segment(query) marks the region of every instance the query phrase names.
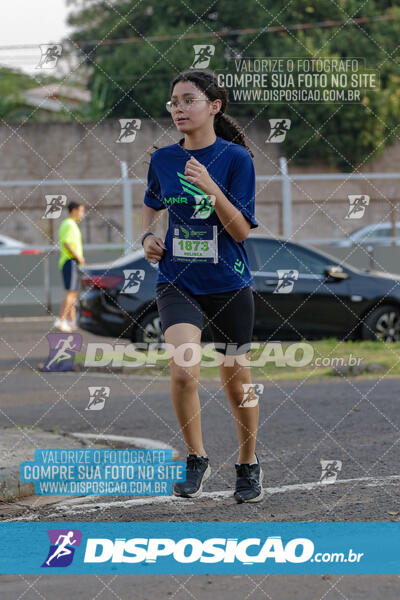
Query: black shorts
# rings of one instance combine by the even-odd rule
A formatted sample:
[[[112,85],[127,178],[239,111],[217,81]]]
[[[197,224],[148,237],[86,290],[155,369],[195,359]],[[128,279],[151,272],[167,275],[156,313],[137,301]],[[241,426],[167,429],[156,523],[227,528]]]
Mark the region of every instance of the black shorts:
[[[78,291],[80,282],[79,276],[78,265],[77,261],[74,259],[68,259],[64,264],[62,268],[62,274],[64,286],[66,290],[71,291]]]
[[[171,283],[157,283],[156,288],[156,300],[163,334],[169,326],[178,323],[191,323],[202,329],[208,325],[211,329],[212,337],[217,351],[223,354],[234,355],[247,353],[251,346],[254,322],[254,299],[252,290],[250,286],[236,290],[218,293],[195,295],[186,289]],[[240,349],[246,343],[247,347]]]

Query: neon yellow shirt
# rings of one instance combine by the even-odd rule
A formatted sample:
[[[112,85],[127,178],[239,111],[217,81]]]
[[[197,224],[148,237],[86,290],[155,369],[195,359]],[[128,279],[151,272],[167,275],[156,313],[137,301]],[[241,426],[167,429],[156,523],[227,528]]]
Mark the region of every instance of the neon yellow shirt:
[[[58,266],[61,270],[66,260],[73,258],[73,255],[66,249],[64,244],[68,243],[77,255],[81,257],[83,256],[82,239],[80,230],[76,222],[71,218],[65,218],[61,224],[58,232],[59,238],[60,252],[61,252]]]

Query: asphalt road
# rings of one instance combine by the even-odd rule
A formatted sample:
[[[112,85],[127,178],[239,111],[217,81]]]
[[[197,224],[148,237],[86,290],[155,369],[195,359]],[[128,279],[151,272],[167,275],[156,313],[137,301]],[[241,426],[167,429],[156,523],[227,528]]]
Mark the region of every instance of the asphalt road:
[[[318,381],[264,381],[264,391],[260,403],[260,423],[258,439],[258,453],[265,472],[264,486],[274,490],[262,503],[254,505],[238,505],[231,499],[235,476],[234,463],[237,457],[236,433],[228,402],[219,381],[202,381],[199,386],[205,443],[212,467],[212,476],[204,487],[212,496],[189,502],[179,499],[146,505],[138,502],[134,509],[135,520],[302,520],[331,521],[348,520],[391,520],[389,513],[397,509],[399,483],[395,478],[399,473],[400,418],[398,408],[399,379],[381,377],[374,379],[326,379]],[[46,359],[48,344],[45,336],[51,325],[48,321],[23,322],[5,322],[1,323],[0,380],[1,388],[0,427],[23,426],[60,431],[127,435],[157,439],[172,445],[184,457],[185,451],[171,402],[168,377],[142,378],[128,375],[81,373],[43,373],[35,369],[37,363]],[[92,518],[115,521],[132,519],[132,509],[120,505],[120,498],[108,498],[101,511],[74,514],[74,518]],[[110,396],[102,411],[85,411],[89,397],[88,386],[106,385],[110,387]],[[343,461],[337,484],[320,486],[321,459]],[[43,514],[39,518],[65,518],[60,510],[59,516]],[[84,343],[98,338],[83,332]],[[223,500],[211,494],[224,491]]]
[[[148,498],[95,498],[75,504],[45,505],[33,498],[18,505],[0,505],[0,519],[43,521],[188,521],[228,521],[396,521],[400,488],[398,447],[400,439],[398,401],[399,379],[385,377],[373,379],[328,379],[317,381],[266,381],[260,407],[258,452],[265,474],[264,486],[268,490],[262,503],[253,505],[237,505],[232,498],[237,450],[235,431],[227,400],[218,381],[201,382],[199,393],[202,405],[204,439],[212,468],[212,476],[205,486],[205,496],[196,500]],[[46,374],[35,371],[36,363],[45,358],[48,347],[45,335],[50,323],[40,321],[32,323],[1,323],[0,380],[0,427],[22,426],[68,432],[103,433],[154,438],[170,444],[184,456],[184,448],[172,408],[168,378],[141,378],[132,376],[88,374],[82,373]],[[400,597],[400,579],[396,576],[229,576],[134,576],[52,577],[50,576],[1,576],[2,597],[6,600],[28,593],[26,597],[49,596],[91,598],[98,593],[101,598],[142,599],[158,596],[166,598],[277,598],[375,599],[379,590],[388,599]],[[110,386],[110,397],[102,411],[87,411],[88,387],[94,385]],[[336,484],[320,486],[321,459],[343,461]],[[131,592],[133,581],[137,591]]]
[[[96,576],[76,575],[72,576],[12,575],[2,575],[0,579],[2,600],[57,598],[64,600],[75,598],[82,600],[144,600],[153,600],[157,598],[165,600],[327,600],[375,600],[381,597],[387,600],[398,600],[400,588],[399,576],[361,575],[251,575],[216,576],[212,575],[164,575],[160,576],[124,575],[102,575]]]

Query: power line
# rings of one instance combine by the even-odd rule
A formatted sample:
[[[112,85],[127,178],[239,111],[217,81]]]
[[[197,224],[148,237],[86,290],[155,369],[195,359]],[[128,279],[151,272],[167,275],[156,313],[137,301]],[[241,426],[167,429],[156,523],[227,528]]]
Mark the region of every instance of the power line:
[[[380,15],[373,17],[361,17],[348,19],[340,21],[329,20],[312,23],[305,23],[289,25],[270,26],[261,28],[231,29],[225,29],[220,31],[204,32],[196,32],[184,34],[153,36],[134,37],[98,40],[74,40],[72,43],[78,46],[97,45],[112,45],[130,43],[138,43],[164,41],[175,41],[179,39],[202,39],[206,37],[216,38],[223,37],[229,37],[241,35],[258,34],[280,32],[284,32],[296,30],[309,30],[334,27],[341,27],[369,23],[395,20],[400,19],[399,15]],[[22,45],[4,46],[0,46],[0,50],[12,50],[33,48],[37,49],[40,44],[20,44]],[[59,42],[49,42],[49,44],[54,43],[61,43]]]

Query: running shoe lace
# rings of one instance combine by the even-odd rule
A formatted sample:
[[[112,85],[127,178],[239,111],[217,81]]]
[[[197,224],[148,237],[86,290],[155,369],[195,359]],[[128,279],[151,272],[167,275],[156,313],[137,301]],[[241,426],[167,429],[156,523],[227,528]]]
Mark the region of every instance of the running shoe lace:
[[[245,464],[241,465],[238,471],[238,478],[236,487],[237,491],[241,491],[247,489],[249,485],[253,482],[259,483],[258,479],[256,475],[250,471],[249,465]]]

